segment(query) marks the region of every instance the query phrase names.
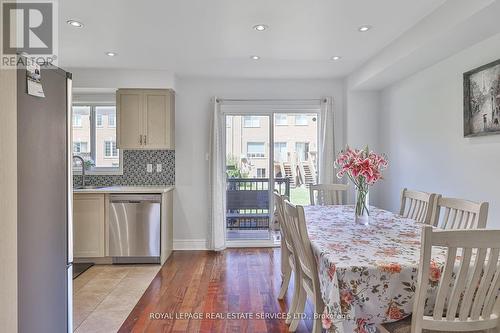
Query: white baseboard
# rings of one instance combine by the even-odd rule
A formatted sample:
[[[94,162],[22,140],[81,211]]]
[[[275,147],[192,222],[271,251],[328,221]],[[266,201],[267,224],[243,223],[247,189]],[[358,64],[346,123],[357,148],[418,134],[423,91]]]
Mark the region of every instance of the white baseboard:
[[[227,241],[226,244],[227,248],[254,248],[263,247],[267,248],[278,247],[280,246],[280,244],[275,242],[272,240],[234,240],[230,241]]]
[[[207,241],[206,239],[174,239],[173,242],[173,249],[176,250],[208,250]]]

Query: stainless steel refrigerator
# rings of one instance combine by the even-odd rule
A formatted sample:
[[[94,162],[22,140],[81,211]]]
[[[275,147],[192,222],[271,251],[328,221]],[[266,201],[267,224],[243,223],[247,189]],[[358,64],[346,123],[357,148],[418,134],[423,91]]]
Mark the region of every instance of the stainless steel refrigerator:
[[[72,331],[72,212],[71,131],[71,74],[59,68],[42,67],[40,73],[45,97],[35,97],[27,94],[26,69],[19,66],[18,71],[17,82],[17,101],[18,115],[17,119],[18,203],[18,299],[19,333],[55,333]]]

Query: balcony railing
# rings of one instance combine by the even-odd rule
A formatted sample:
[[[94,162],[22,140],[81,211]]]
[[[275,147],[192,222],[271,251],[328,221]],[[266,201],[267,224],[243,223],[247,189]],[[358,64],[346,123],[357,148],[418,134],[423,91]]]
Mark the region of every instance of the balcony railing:
[[[274,214],[270,210],[270,198],[271,194],[269,190],[270,182],[269,178],[227,178],[226,201],[227,210],[226,214],[227,229],[232,230],[264,230],[269,229],[270,217]],[[276,178],[274,181],[276,190],[285,195],[290,196],[290,178]]]

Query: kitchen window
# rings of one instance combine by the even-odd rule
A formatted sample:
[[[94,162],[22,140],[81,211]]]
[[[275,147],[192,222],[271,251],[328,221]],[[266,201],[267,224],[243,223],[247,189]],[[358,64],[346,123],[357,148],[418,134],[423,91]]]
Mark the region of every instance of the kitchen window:
[[[73,106],[73,153],[82,157],[86,162],[88,174],[122,174],[122,157],[116,145],[116,109],[115,105],[107,104],[89,104],[83,105],[81,104]],[[81,166],[75,158],[74,163],[74,172],[81,172]]]
[[[248,142],[247,145],[247,157],[250,158],[264,158],[265,156],[265,144],[262,142]]]

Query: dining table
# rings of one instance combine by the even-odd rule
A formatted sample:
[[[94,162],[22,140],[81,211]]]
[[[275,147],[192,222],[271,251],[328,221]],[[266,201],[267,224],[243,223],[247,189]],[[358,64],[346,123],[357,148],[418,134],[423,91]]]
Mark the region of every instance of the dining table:
[[[365,224],[358,224],[355,219],[354,206],[346,205],[333,205],[331,206],[305,206],[304,210],[309,238],[317,262],[321,293],[325,306],[322,321],[323,327],[327,332],[362,333],[376,332],[376,324],[397,321],[411,315],[417,280],[417,272],[419,264],[422,224],[391,212],[370,206],[369,222]],[[437,286],[446,254],[444,248],[433,249],[429,277],[430,285],[428,305],[430,309],[434,303],[432,289]]]

